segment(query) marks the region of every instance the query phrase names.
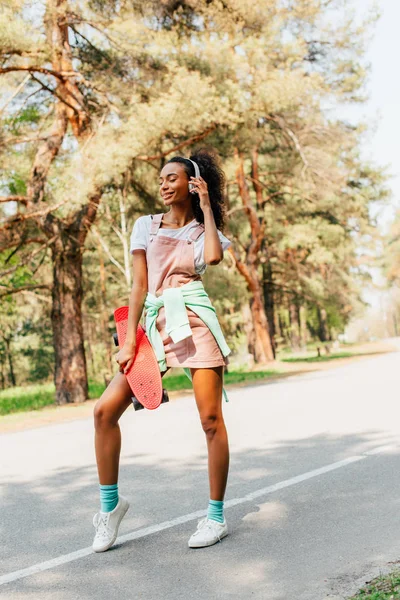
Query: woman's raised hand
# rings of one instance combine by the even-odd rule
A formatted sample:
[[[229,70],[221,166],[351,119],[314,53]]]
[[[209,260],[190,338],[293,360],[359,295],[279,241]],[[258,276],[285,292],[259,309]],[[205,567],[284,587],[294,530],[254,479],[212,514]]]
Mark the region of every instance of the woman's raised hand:
[[[190,181],[194,186],[194,191],[199,195],[200,203],[200,207],[203,211],[207,208],[211,206],[208,190],[207,182],[200,176],[199,178],[194,177],[190,177]]]

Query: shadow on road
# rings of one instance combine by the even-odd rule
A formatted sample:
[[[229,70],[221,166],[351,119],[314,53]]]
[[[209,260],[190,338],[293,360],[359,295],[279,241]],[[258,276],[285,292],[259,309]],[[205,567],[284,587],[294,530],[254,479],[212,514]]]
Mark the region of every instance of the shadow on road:
[[[229,509],[227,513],[231,535],[221,543],[211,548],[194,551],[187,548],[187,540],[196,525],[195,521],[116,546],[106,554],[90,556],[5,586],[2,590],[13,589],[13,598],[46,598],[91,600],[95,597],[132,599],[145,598],[153,600],[202,598],[266,598],[270,600],[313,599],[313,586],[320,585],[319,566],[336,565],[340,556],[343,574],[357,567],[351,563],[361,544],[373,557],[376,550],[374,544],[381,511],[394,518],[399,514],[400,478],[397,454],[378,455]],[[10,481],[2,486],[1,573],[11,572],[91,545],[93,531],[90,520],[98,508],[97,477],[95,465],[74,469],[63,468],[33,482]],[[130,499],[131,507],[121,529],[121,534],[166,521],[206,507],[207,501],[206,455],[201,454],[187,461],[168,459],[158,464],[150,462],[147,454],[125,456],[121,465],[120,490]],[[379,431],[370,431],[362,435],[331,436],[319,435],[303,440],[289,440],[261,450],[257,448],[233,452],[227,498],[242,498],[248,493],[360,453],[391,441]],[[397,533],[394,527],[391,533],[385,529],[386,542],[395,544]],[[340,587],[340,578],[325,584],[332,589]],[[344,540],[352,540],[349,547],[343,547]],[[379,499],[385,497],[384,509]]]

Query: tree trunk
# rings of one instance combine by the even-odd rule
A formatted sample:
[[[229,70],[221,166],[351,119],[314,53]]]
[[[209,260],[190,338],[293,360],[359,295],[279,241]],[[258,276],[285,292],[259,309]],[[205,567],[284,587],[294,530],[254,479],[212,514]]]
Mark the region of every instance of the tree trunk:
[[[93,377],[96,375],[95,360],[93,352],[92,345],[94,344],[95,336],[93,336],[93,331],[92,324],[90,320],[90,315],[86,315],[85,321],[85,325],[84,330],[86,329],[87,334],[84,337],[87,343],[87,351],[86,349],[85,354],[87,353],[89,359],[89,363],[91,370],[91,374]]]
[[[263,217],[259,218],[251,200],[244,169],[244,160],[242,155],[236,147],[234,151],[236,163],[236,181],[242,202],[251,230],[251,236],[244,261],[232,245],[229,249],[238,270],[245,279],[252,298],[250,303],[255,335],[255,361],[261,363],[265,363],[275,360],[269,332],[269,325],[265,309],[261,277],[259,272],[260,254],[265,235],[266,222]]]
[[[246,304],[242,308],[243,327],[246,334],[247,342],[247,347],[249,355],[249,359],[251,359],[252,364],[249,366],[253,366],[255,358],[255,333],[253,320],[250,305]]]
[[[5,389],[6,385],[5,377],[4,372],[4,362],[3,358],[4,358],[3,354],[1,355],[0,356],[0,381],[1,389]]]
[[[301,306],[299,311],[300,323],[300,332],[301,346],[302,350],[306,350],[307,344],[307,321],[306,308],[303,306]]]
[[[328,336],[327,317],[326,310],[323,308],[318,306],[317,310],[319,325],[318,336],[321,342],[325,342],[328,341]]]
[[[283,340],[284,345],[286,346],[288,345],[287,330],[286,324],[282,312],[283,310],[286,314],[286,310],[284,307],[279,311],[278,316],[280,334]]]
[[[398,337],[399,333],[398,322],[397,320],[396,309],[394,309],[392,317],[393,317],[393,321],[394,335],[396,337]]]
[[[298,313],[297,306],[292,298],[289,303],[290,328],[291,336],[290,334],[291,341],[291,345],[292,351],[297,352],[300,350],[300,335],[298,317]]]
[[[256,196],[256,202],[258,207],[262,207],[263,203],[263,197],[262,188],[259,182],[258,157],[258,148],[256,147],[252,149],[251,158],[251,175],[253,186]]]
[[[269,325],[264,306],[260,283],[257,281],[253,281],[252,290],[252,298],[250,302],[250,306],[253,320],[255,335],[255,359],[257,363],[265,363],[275,360],[269,333]]]
[[[7,356],[9,365],[9,380],[12,387],[16,387],[16,381],[13,363],[11,348],[10,339],[11,338],[5,337],[3,339],[5,343]]]
[[[121,238],[123,247],[124,259],[124,265],[125,275],[127,283],[128,291],[130,293],[132,285],[131,274],[131,256],[129,250],[129,236],[127,228],[126,213],[126,189],[125,185],[123,191],[119,198],[120,212]]]
[[[110,334],[108,330],[107,302],[106,289],[106,278],[104,261],[101,243],[97,237],[97,244],[99,256],[100,282],[100,313],[101,333],[106,353],[106,359],[107,375],[111,376],[112,370],[112,356],[110,344]]]
[[[269,331],[269,324],[265,309],[262,288],[261,278],[255,266],[249,267],[242,262],[232,247],[229,250],[235,260],[237,268],[247,282],[247,286],[251,294],[250,306],[255,336],[254,355],[256,363],[265,363],[274,361],[274,353],[272,347]]]
[[[88,391],[81,308],[82,296],[82,256],[86,236],[95,219],[103,189],[95,189],[87,199],[87,203],[77,210],[61,217],[56,215],[51,209],[51,204],[46,197],[46,185],[48,174],[61,147],[69,124],[76,139],[82,147],[91,133],[91,119],[86,96],[81,90],[81,74],[75,71],[69,37],[69,22],[71,15],[67,0],[50,0],[46,3],[45,33],[52,49],[46,59],[46,67],[51,61],[51,68],[56,75],[52,84],[55,99],[51,125],[48,132],[38,144],[27,184],[26,213],[32,213],[32,218],[40,230],[46,234],[52,253],[54,283],[52,293],[53,305],[51,314],[55,355],[55,370],[56,400],[59,404],[85,401]],[[8,224],[13,224],[12,217]]]
[[[274,321],[275,341],[276,345],[278,348],[280,342],[282,342],[282,334],[280,324],[279,310],[274,310]]]
[[[268,259],[267,263],[263,263],[263,288],[265,308],[267,318],[269,327],[269,332],[274,358],[276,357],[275,320],[275,314],[273,282],[273,277],[271,265]]]
[[[51,314],[55,355],[55,369],[54,378],[56,390],[56,404],[77,403],[85,401],[88,396],[87,369],[83,339],[83,328],[81,307],[83,294],[82,285],[82,257],[81,248],[77,245],[70,243],[68,248],[63,247],[59,240],[52,248],[53,266],[53,285],[52,296],[53,302]]]

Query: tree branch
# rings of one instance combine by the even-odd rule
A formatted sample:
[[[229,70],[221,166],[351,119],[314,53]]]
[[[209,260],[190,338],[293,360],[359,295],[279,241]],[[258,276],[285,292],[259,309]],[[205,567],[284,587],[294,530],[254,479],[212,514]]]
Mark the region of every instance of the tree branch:
[[[59,94],[58,95],[57,91],[51,88],[45,84],[39,79],[32,74],[31,73],[31,78],[39,84],[43,89],[47,91],[53,95],[59,100],[74,111],[75,112],[77,111],[76,107],[75,107],[66,100]]]
[[[304,177],[304,172],[308,169],[313,173],[319,177],[323,178],[323,175],[313,168],[311,168],[310,164],[305,154],[298,138],[295,134],[286,123],[282,117],[276,115],[272,115],[267,118],[266,116],[267,120],[271,120],[277,124],[287,135],[293,143],[303,163],[303,167],[301,172],[301,176]]]
[[[108,205],[106,205],[105,208],[105,215],[110,224],[112,229],[116,234],[122,243],[124,242],[124,238],[122,233],[115,224]]]
[[[87,203],[75,216],[73,230],[77,236],[80,246],[83,247],[86,237],[96,218],[98,209],[103,193],[103,189],[99,189],[90,197]]]
[[[45,249],[57,238],[55,236],[49,240],[40,247],[33,251],[27,258],[23,260],[13,267],[7,270],[0,273],[0,279],[16,271],[19,267],[27,265],[34,257],[44,249]],[[19,249],[17,248],[12,254],[14,254]],[[8,260],[12,257],[10,256]]]
[[[251,176],[250,178],[253,184],[253,188],[255,192],[257,205],[260,206],[263,204],[263,199],[262,188],[265,187],[260,185],[258,171],[258,147],[252,148],[251,157]]]
[[[0,292],[0,298],[8,296],[17,293],[25,291],[31,291],[35,289],[46,289],[51,290],[51,286],[49,285],[42,284],[38,285],[32,285],[22,286],[18,288],[11,289],[11,288],[3,292]]]
[[[95,226],[93,226],[92,229],[93,234],[97,237],[110,261],[119,269],[124,276],[125,278],[125,271],[123,267],[113,256],[106,243],[100,234]]]
[[[28,143],[32,143],[40,141],[46,140],[48,136],[41,136],[32,137],[14,138],[10,138],[6,139],[1,142],[1,145],[4,146],[11,144],[14,145]],[[0,200],[0,202],[5,202],[8,200]]]
[[[0,232],[9,229],[15,225],[13,224],[25,221],[29,219],[45,216],[50,213],[54,211],[63,205],[67,203],[67,199],[59,203],[42,210],[23,214],[24,213],[18,213],[7,219],[3,220],[4,226],[0,228]]]
[[[236,181],[239,189],[239,193],[243,204],[244,209],[248,216],[251,228],[252,238],[255,239],[259,233],[260,223],[256,210],[252,205],[248,187],[246,181],[244,170],[243,158],[237,147],[234,152],[236,163]]]
[[[0,75],[7,73],[13,73],[17,71],[27,71],[30,73],[41,73],[44,75],[51,75],[55,77],[61,81],[65,81],[65,77],[70,73],[67,71],[63,72],[61,71],[55,71],[52,69],[46,69],[46,67],[41,67],[37,66],[33,67],[25,66],[14,66],[12,67],[0,67]]]
[[[30,78],[30,77],[29,73],[16,88],[9,99],[6,102],[0,109],[0,114],[4,112],[4,111],[7,107],[13,100],[18,94],[25,85]]]
[[[52,76],[63,82],[69,77],[76,76],[76,72],[72,71],[57,71],[43,67],[37,66],[11,66],[9,67],[0,67],[0,74],[3,74],[11,72],[26,71],[30,73],[39,73]]]
[[[19,202],[26,205],[29,201],[29,198],[26,196],[22,196],[17,195],[13,196],[0,196],[0,203],[15,202]]]
[[[50,305],[52,305],[52,301],[51,297],[47,297],[36,293],[31,290],[22,290],[19,292],[23,295],[32,295],[36,298],[41,300],[46,303]]]
[[[27,189],[28,197],[33,203],[37,203],[43,199],[45,183],[47,179],[48,172],[54,159],[57,155],[64,139],[67,129],[68,124],[67,109],[64,104],[60,102],[56,102],[54,108],[55,116],[48,135],[44,142],[38,146],[32,167]]]
[[[262,200],[259,204],[260,207],[263,207],[268,202],[272,199],[277,196],[283,195],[286,192],[278,191],[271,194],[266,198]],[[265,189],[269,189],[267,185],[262,182],[258,179],[254,178],[250,176],[246,176],[246,178],[254,183],[254,182]]]
[[[240,259],[238,255],[234,249],[232,245],[228,248],[228,251],[233,258],[237,268],[240,273],[244,278],[249,286],[249,287],[253,285],[253,281],[249,270],[245,264]]]
[[[155,155],[150,156],[140,155],[135,157],[136,159],[148,162],[159,159],[163,158],[169,154],[175,152],[183,147],[190,145],[207,137],[210,133],[216,129],[217,125],[213,123],[213,125],[200,134],[198,134],[182,142],[170,149],[162,153]]]
[[[0,253],[11,248],[17,247],[16,251],[18,251],[21,246],[33,243],[44,244],[46,240],[42,238],[34,238],[36,237],[24,239],[24,235],[18,235],[17,238],[6,239],[0,241]],[[10,258],[8,256],[8,261]]]

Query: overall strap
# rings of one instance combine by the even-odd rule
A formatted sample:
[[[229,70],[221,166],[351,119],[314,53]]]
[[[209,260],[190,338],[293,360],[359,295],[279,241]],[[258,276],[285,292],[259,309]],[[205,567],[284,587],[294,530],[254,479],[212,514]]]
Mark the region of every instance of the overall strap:
[[[189,237],[188,240],[195,242],[204,232],[205,231],[205,227],[204,224],[199,224],[194,230]]]
[[[163,215],[163,213],[160,213],[155,215],[151,215],[152,220],[151,224],[150,235],[153,236],[157,235],[158,231],[160,227]]]

